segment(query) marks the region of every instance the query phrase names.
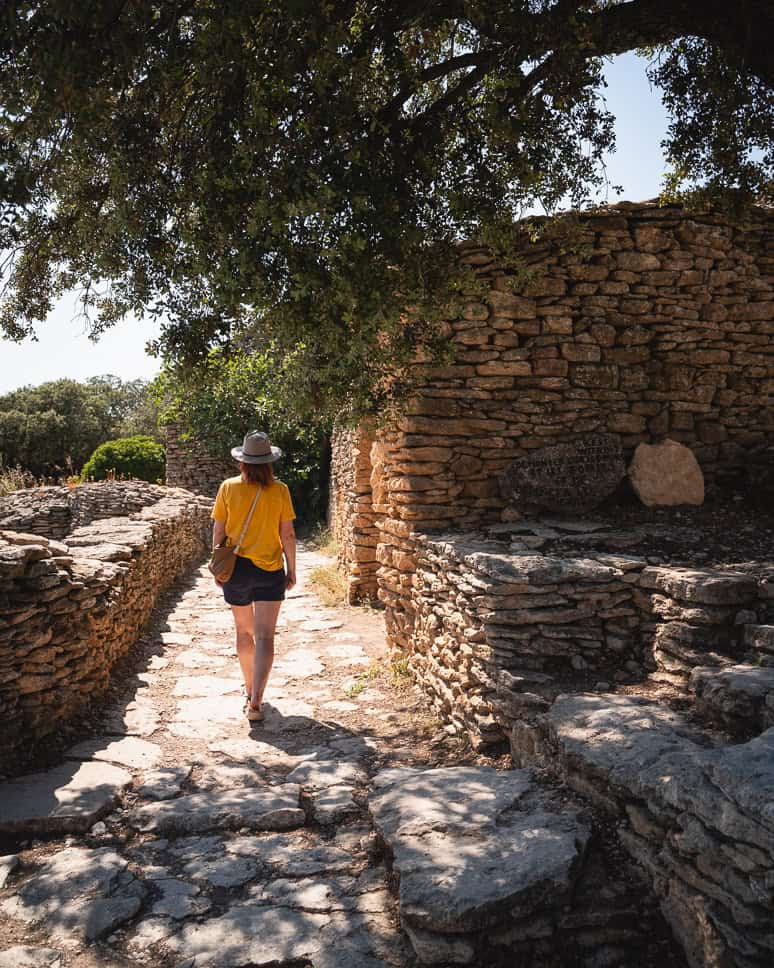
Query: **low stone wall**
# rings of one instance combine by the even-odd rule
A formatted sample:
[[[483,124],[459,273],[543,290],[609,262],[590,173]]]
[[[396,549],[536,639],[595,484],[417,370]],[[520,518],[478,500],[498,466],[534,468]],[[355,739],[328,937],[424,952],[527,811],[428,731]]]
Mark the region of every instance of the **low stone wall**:
[[[210,501],[184,491],[133,482],[86,485],[75,506],[82,518],[87,507],[98,517],[69,531],[64,541],[10,530],[0,532],[0,771],[22,770],[38,743],[105,690],[114,664],[136,640],[160,593],[195,561],[201,560],[209,547]],[[25,491],[26,500],[36,502],[37,493]],[[114,517],[101,516],[112,502]],[[144,494],[144,506],[136,510],[136,503]],[[45,515],[35,519],[40,527]],[[99,501],[95,489],[102,489]]]
[[[380,545],[380,598],[385,602],[388,638],[405,652],[416,679],[441,718],[481,746],[507,739],[516,765],[545,768],[617,819],[620,843],[648,873],[664,913],[692,966],[760,968],[771,963],[774,941],[767,925],[774,900],[774,824],[769,811],[774,788],[774,728],[756,736],[774,723],[774,626],[761,624],[771,620],[772,563],[755,562],[733,568],[653,566],[644,556],[581,549],[585,542],[605,543],[577,522],[524,523],[514,543],[546,546],[514,553],[476,534],[429,535],[407,531],[393,520]],[[720,728],[752,740],[733,746]],[[557,548],[564,541],[581,545],[572,552]]]
[[[40,535],[48,538],[61,539],[75,528],[106,517],[129,515],[155,501],[159,501],[169,493],[166,488],[136,480],[122,482],[112,481],[84,484],[73,488],[58,486],[21,490],[0,498],[0,529]]]
[[[476,744],[498,741],[533,711],[544,709],[560,692],[610,688],[613,684],[666,683],[673,694],[690,698],[694,668],[728,668],[748,654],[750,663],[760,664],[760,656],[745,642],[754,636],[764,642],[772,603],[772,566],[762,562],[737,571],[648,565],[646,557],[599,551],[512,553],[476,534],[428,535],[402,530],[400,522],[385,522],[390,531],[379,546],[379,598],[384,604],[389,644],[405,652],[416,677],[442,717],[470,735]]]
[[[742,745],[713,747],[680,716],[659,705],[627,696],[578,695],[560,697],[538,725],[537,740],[521,752],[520,759],[549,769],[615,819],[619,839],[628,852],[649,874],[663,911],[693,968],[764,968],[774,962],[774,936],[771,929],[774,894],[774,728]]]
[[[374,437],[364,428],[352,429],[339,426],[335,428],[332,437],[331,481],[328,518],[330,527],[337,546],[338,564],[348,583],[348,600],[353,603],[359,600],[375,598],[377,593],[376,574],[378,567],[376,552],[378,533],[375,521],[377,514],[373,506],[371,451]]]
[[[166,466],[166,482],[168,486],[182,487],[195,493],[215,497],[221,481],[238,473],[238,467],[229,455],[214,455],[199,441],[194,438],[185,438],[184,427],[178,423],[170,423],[165,428]]]

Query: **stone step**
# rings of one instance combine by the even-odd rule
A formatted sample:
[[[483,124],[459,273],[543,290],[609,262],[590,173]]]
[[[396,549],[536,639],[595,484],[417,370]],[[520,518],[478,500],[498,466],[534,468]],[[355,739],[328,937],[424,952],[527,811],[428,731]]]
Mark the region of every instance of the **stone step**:
[[[723,669],[698,667],[690,675],[689,689],[696,697],[696,706],[700,713],[736,733],[742,734],[757,733],[774,726],[774,668],[745,664],[731,665]]]
[[[488,767],[455,767],[425,770],[406,768],[384,770],[374,778],[368,805],[379,836],[388,849],[399,884],[400,919],[421,965],[511,966],[515,964],[587,964],[583,957],[603,945],[612,959],[606,964],[651,965],[656,953],[653,942],[671,944],[653,902],[648,914],[642,898],[649,893],[644,881],[637,882],[634,893],[616,879],[616,873],[589,856],[590,824],[567,797],[542,786],[530,769],[496,771]]]
[[[662,566],[648,566],[640,574],[640,587],[655,589],[683,602],[716,605],[741,605],[753,602],[757,596],[757,584],[756,579],[743,572],[729,571],[717,571],[710,569],[693,569]]]
[[[532,751],[532,760],[557,771],[573,788],[619,819],[617,830],[622,845],[649,874],[661,900],[661,906],[693,968],[712,964],[756,968],[774,962],[774,936],[769,929],[774,890],[774,727],[749,742],[730,746],[714,746],[681,716],[657,704],[636,697],[606,694],[560,696],[527,744],[515,730],[513,745],[523,763]]]

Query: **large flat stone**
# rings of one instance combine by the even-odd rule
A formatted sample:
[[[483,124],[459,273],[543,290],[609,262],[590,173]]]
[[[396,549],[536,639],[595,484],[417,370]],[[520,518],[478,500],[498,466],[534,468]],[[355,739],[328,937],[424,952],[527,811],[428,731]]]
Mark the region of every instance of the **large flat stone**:
[[[335,759],[313,758],[299,764],[287,777],[288,782],[300,784],[306,790],[319,790],[334,786],[360,784],[366,783],[368,778],[366,774],[357,763]]]
[[[200,924],[186,924],[178,935],[168,939],[166,943],[181,959],[194,958],[196,967],[213,966],[220,968],[239,968],[280,964],[311,959],[324,943],[319,931],[330,921],[329,915],[294,910],[288,907],[267,907],[257,902],[244,902],[233,905],[222,917],[209,919]]]
[[[104,936],[135,915],[140,908],[147,892],[143,885],[127,870],[127,861],[110,848],[89,849],[80,847],[67,847],[45,859],[34,876],[25,882],[16,895],[3,902],[2,908],[9,916],[34,924],[44,922],[47,930],[55,935],[92,941]]]
[[[250,790],[248,795],[243,788],[229,790],[209,791],[180,797],[176,799],[144,805],[133,810],[128,818],[131,825],[140,830],[161,833],[199,833],[212,830],[247,828],[253,830],[289,830],[303,825],[305,821],[304,811],[299,808],[299,787],[291,783],[276,788]]]
[[[694,569],[666,566],[653,566],[644,568],[640,576],[640,584],[644,587],[657,589],[683,602],[698,603],[713,605],[741,605],[754,601],[757,595],[757,585],[754,578],[742,572],[720,571],[709,569]]]
[[[157,745],[133,736],[128,736],[118,740],[113,740],[109,737],[101,737],[81,743],[67,751],[66,758],[80,760],[96,760],[120,765],[132,769],[150,769],[157,765],[162,756],[161,748]]]
[[[106,763],[91,761],[82,763],[66,763],[48,771],[20,777],[0,784],[0,832],[15,834],[29,833],[34,834],[84,832],[113,808],[121,792],[131,784],[132,776],[125,770]]]
[[[376,776],[369,806],[379,833],[393,852],[395,870],[399,873],[401,919],[418,928],[435,932],[452,933],[482,930],[510,912],[524,915],[563,903],[569,892],[590,832],[574,812],[543,801],[528,770],[500,772],[486,767],[461,767],[430,770],[394,769]],[[530,793],[530,805],[520,808],[520,801]]]

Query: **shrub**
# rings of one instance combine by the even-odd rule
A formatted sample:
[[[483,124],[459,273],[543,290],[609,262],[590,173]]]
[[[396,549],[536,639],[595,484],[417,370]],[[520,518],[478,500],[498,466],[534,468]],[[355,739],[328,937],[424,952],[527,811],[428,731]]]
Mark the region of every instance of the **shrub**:
[[[97,447],[82,469],[81,480],[103,480],[111,478],[134,478],[152,482],[162,481],[165,473],[165,449],[151,437],[139,435],[137,436],[107,441]]]

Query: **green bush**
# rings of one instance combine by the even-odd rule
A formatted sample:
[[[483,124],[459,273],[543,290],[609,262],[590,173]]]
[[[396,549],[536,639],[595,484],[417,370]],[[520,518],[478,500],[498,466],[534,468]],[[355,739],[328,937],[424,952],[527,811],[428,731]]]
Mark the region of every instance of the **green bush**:
[[[151,437],[139,435],[104,442],[96,448],[82,469],[81,480],[103,480],[113,478],[134,478],[152,482],[162,481],[165,473],[165,449]]]

